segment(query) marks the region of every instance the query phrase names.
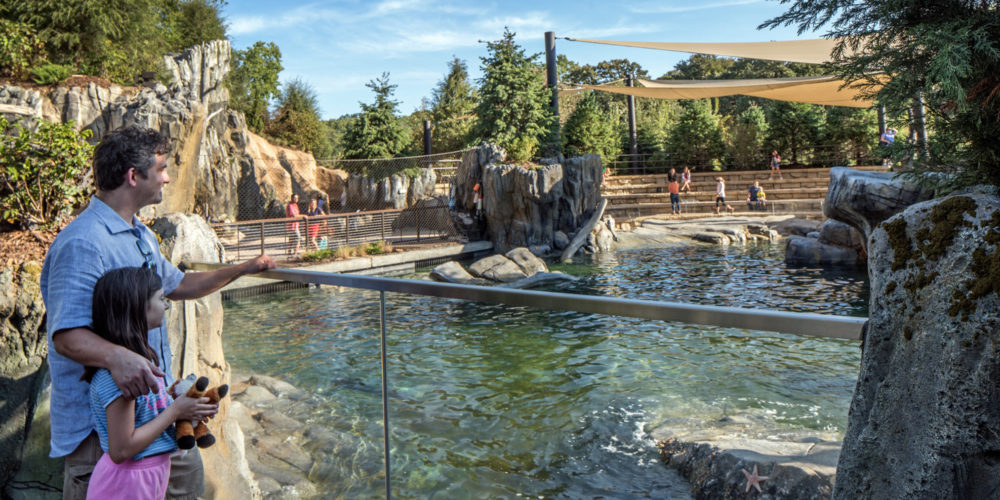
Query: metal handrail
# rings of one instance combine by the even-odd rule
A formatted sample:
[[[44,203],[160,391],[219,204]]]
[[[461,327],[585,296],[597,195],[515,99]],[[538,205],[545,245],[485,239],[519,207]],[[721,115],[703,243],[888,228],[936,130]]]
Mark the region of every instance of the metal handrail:
[[[427,281],[290,269],[275,269],[253,275],[257,277],[291,282],[329,285],[388,292],[394,292],[510,305],[562,310],[715,326],[854,340],[860,340],[862,326],[868,318],[833,315],[655,301],[599,296],[444,283]],[[211,263],[189,263],[186,268],[193,270],[213,270],[230,265]]]

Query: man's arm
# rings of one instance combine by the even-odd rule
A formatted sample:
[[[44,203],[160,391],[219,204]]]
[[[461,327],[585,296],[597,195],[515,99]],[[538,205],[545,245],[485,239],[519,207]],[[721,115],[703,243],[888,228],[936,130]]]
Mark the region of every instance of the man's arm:
[[[266,255],[261,255],[253,259],[237,265],[205,272],[186,273],[177,288],[166,296],[173,300],[184,300],[201,298],[221,288],[230,282],[243,275],[261,272],[276,267],[273,259]]]
[[[107,369],[111,372],[113,380],[127,398],[133,398],[151,391],[156,392],[158,388],[156,377],[164,377],[164,372],[148,359],[126,348],[110,342],[99,336],[87,328],[74,328],[55,332],[52,339],[56,352],[83,365]]]

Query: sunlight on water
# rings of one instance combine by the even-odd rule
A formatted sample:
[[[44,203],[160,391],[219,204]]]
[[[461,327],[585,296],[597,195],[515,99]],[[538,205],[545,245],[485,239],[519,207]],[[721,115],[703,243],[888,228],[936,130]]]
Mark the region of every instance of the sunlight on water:
[[[663,423],[692,426],[727,415],[750,415],[765,434],[776,429],[809,430],[835,440],[842,437],[860,360],[857,342],[518,307],[509,307],[387,293],[390,412],[394,494],[402,498],[627,497],[687,498],[686,487],[660,462],[648,429]],[[226,303],[225,352],[235,371],[274,375],[315,394],[314,404],[301,407],[297,419],[355,437],[350,449],[330,452],[314,479],[325,483],[325,496],[377,497],[383,494],[377,293],[324,287]],[[865,274],[784,266],[781,246],[762,245],[739,248],[648,249],[580,259],[554,268],[579,276],[580,280],[551,291],[858,316],[865,315],[868,291]],[[427,279],[426,271],[410,277]]]

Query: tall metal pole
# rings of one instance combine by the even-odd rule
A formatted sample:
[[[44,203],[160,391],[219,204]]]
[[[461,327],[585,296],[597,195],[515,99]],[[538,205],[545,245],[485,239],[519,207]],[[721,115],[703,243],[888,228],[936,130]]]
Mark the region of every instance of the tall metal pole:
[[[423,124],[424,126],[424,155],[431,155],[431,120],[424,120]]]
[[[385,479],[386,499],[391,499],[390,463],[389,422],[387,392],[387,368],[386,345],[385,291],[380,291],[380,339],[381,351],[380,355],[381,369],[381,377],[383,416],[384,450]]]
[[[559,113],[558,90],[557,58],[555,47],[555,39],[554,32],[544,32],[547,76],[547,84],[551,92],[551,104],[553,116],[555,117],[554,131],[556,140],[559,141],[560,133]]]
[[[635,99],[633,95],[628,95],[627,100],[629,135],[629,152],[631,159],[631,168],[633,173],[637,173],[638,169],[638,161],[637,156],[638,152],[637,145],[637,131],[636,122]],[[629,73],[626,77],[626,86],[633,87],[633,76]]]

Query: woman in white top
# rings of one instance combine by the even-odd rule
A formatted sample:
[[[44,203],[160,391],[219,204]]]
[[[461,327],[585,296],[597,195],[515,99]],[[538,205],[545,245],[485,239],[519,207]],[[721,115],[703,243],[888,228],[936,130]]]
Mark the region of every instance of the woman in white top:
[[[715,210],[716,214],[720,214],[720,206],[725,207],[729,212],[733,211],[733,208],[729,206],[726,202],[725,197],[725,180],[721,177],[716,177],[717,185],[715,203],[716,201]]]
[[[686,192],[691,192],[691,172],[688,166],[685,166],[683,171],[681,175],[681,183],[680,190]]]

